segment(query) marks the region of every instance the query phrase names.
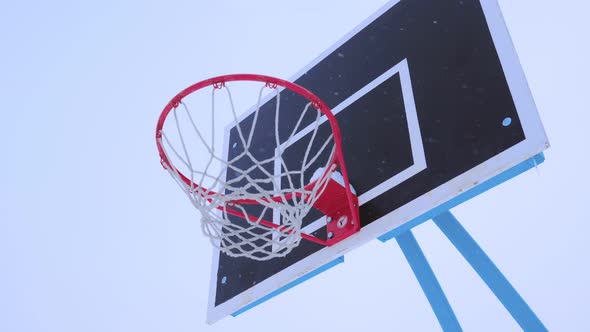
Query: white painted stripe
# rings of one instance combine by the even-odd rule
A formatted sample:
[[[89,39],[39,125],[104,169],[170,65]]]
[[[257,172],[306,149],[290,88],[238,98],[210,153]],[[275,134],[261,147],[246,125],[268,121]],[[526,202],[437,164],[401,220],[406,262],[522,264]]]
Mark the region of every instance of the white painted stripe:
[[[326,225],[326,218],[325,216],[318,219],[304,227],[301,230],[303,233],[310,234],[323,227]]]
[[[386,81],[395,75],[399,73],[401,87],[408,129],[413,160],[413,164],[407,168],[384,181],[368,191],[359,196],[359,204],[361,205],[375,198],[413,176],[426,168],[426,163],[421,133],[419,125],[412,87],[409,71],[408,60],[404,59],[389,69],[372,81],[357,91],[338,105],[331,111],[336,115]],[[290,145],[295,143],[306,135],[312,132],[316,124],[312,123],[298,133],[287,143],[283,143],[280,148],[284,151]],[[314,232],[325,225],[325,218],[321,218],[304,227],[306,233]],[[320,120],[320,124],[327,121],[327,117],[323,116]],[[275,161],[275,174],[277,174],[277,161]]]

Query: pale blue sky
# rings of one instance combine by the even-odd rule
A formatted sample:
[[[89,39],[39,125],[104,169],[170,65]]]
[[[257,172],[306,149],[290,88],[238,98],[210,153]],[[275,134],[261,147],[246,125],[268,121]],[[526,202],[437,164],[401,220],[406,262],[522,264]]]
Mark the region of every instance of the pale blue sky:
[[[100,1],[12,1],[0,5],[0,98],[3,110],[3,136],[0,178],[0,331],[225,331],[382,330],[386,329],[438,331],[438,323],[396,243],[373,242],[347,255],[345,263],[236,318],[227,318],[212,326],[205,325],[211,251],[208,241],[201,234],[195,212],[159,164],[153,137],[156,120],[168,98],[189,84],[214,75],[238,72],[263,73],[288,78],[386,1],[382,0],[350,1],[233,1]],[[587,17],[590,7],[586,1],[499,1],[552,145],[543,165],[453,210],[524,297],[551,331],[590,331],[588,319],[590,231],[588,156],[588,86],[590,50]],[[519,331],[515,323],[431,222],[418,227],[415,231],[466,331]]]

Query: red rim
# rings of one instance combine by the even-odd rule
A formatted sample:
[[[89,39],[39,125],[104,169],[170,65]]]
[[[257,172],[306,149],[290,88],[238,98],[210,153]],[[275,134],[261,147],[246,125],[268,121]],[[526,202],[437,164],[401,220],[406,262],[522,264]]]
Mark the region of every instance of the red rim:
[[[326,116],[330,124],[333,133],[335,145],[335,153],[329,165],[337,164],[343,177],[346,191],[348,204],[353,212],[353,218],[358,221],[357,209],[352,208],[354,205],[353,195],[351,191],[347,171],[344,161],[341,143],[342,140],[339,126],[335,117],[328,106],[318,97],[308,90],[294,83],[281,79],[265,75],[249,74],[231,74],[210,78],[192,85],[183,90],[168,102],[161,114],[158,121],[156,129],[156,142],[162,165],[177,173],[186,184],[192,188],[198,188],[198,185],[192,181],[171,164],[166,155],[162,146],[162,132],[163,126],[167,117],[172,110],[179,105],[184,98],[194,92],[210,86],[217,88],[223,87],[225,83],[237,81],[255,81],[265,83],[270,88],[283,87],[301,95],[310,101],[312,105]]]

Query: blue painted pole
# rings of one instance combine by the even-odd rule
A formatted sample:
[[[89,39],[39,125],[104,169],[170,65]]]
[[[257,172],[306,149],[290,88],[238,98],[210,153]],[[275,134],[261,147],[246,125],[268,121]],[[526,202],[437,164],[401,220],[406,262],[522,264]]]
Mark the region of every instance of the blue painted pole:
[[[524,331],[547,331],[547,329],[524,300],[518,293],[506,278],[458,221],[449,211],[447,211],[433,218],[436,224],[483,280],[496,296]]]
[[[396,239],[401,249],[413,271],[435,314],[440,324],[444,331],[463,331],[442,289],[435,275],[430,266],[419,245],[411,231],[407,231],[398,235]]]

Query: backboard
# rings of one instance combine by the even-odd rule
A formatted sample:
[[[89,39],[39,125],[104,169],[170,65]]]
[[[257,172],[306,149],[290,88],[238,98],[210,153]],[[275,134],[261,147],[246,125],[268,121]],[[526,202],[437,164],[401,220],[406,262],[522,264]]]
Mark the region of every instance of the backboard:
[[[361,228],[360,232],[333,246],[326,247],[304,240],[287,257],[263,261],[231,257],[218,252],[214,253],[209,300],[208,323],[244,309],[273,294],[312,271],[318,271],[336,261],[348,251],[407,225],[411,221],[543,151],[548,147],[547,139],[496,0],[441,1],[437,0],[403,0],[389,2],[290,79],[317,95],[333,110],[342,131],[342,144],[350,181],[359,197]],[[285,163],[296,163],[303,153],[306,130],[304,125],[298,139],[284,150]],[[310,213],[304,221],[304,231],[325,237],[325,220],[318,213]],[[262,136],[254,136],[251,144],[262,151],[275,151],[275,142]],[[237,136],[231,125],[226,131],[225,156],[231,159]],[[267,99],[268,106],[263,104],[258,122],[272,132],[275,118],[264,116],[264,108],[273,108]],[[241,121],[250,121],[247,111]]]

